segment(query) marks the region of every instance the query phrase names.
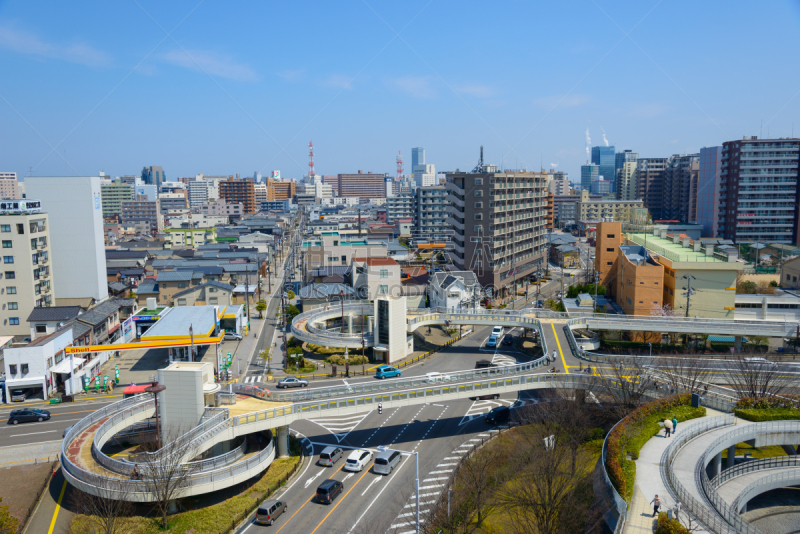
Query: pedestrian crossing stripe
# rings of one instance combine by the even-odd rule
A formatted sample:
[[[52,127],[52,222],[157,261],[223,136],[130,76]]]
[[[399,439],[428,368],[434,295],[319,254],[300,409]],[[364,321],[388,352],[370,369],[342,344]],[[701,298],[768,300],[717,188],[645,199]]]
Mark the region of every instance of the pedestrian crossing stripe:
[[[245,383],[252,383],[261,382],[263,378],[259,375],[260,376],[253,376],[245,377],[244,382]]]

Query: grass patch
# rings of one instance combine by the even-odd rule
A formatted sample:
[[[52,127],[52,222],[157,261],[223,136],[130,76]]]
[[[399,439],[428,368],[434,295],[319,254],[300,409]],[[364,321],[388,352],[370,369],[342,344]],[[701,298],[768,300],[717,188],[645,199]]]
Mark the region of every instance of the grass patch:
[[[793,420],[800,419],[800,409],[794,408],[768,408],[766,409],[736,409],[734,414],[738,417],[747,420],[757,422],[781,420]]]
[[[169,530],[163,530],[160,526],[160,518],[149,516],[135,516],[127,518],[121,530],[133,534],[154,534],[166,532],[172,534],[215,534],[231,532],[235,522],[241,521],[261,502],[279,487],[287,476],[303,458],[300,443],[295,437],[290,435],[290,459],[275,459],[259,480],[240,494],[214,505],[173,515],[169,519]],[[70,527],[70,534],[93,534],[95,526],[85,516],[75,515]]]
[[[786,456],[786,453],[782,447],[778,446],[753,447],[746,443],[743,442],[736,445],[736,451],[735,455],[741,456],[746,453],[750,453],[754,459],[770,458],[780,456]],[[722,458],[727,458],[727,449],[722,451]]]

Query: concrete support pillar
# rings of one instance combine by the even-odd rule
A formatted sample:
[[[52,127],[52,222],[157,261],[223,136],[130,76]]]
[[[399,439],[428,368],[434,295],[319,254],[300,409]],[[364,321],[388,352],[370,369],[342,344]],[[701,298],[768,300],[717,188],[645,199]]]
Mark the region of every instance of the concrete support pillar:
[[[726,468],[730,468],[734,466],[735,464],[735,445],[733,445],[729,447],[727,451],[727,455]]]
[[[735,352],[737,353],[741,353],[742,349],[742,336],[735,336]]]
[[[289,458],[288,430],[288,426],[282,426],[277,428],[278,433],[277,438],[277,450],[279,458]]]
[[[782,445],[783,450],[785,451],[787,455],[792,456],[798,455],[798,448],[792,445]]]
[[[374,324],[374,316],[369,315],[368,318],[367,330],[369,333],[373,332]]]
[[[722,469],[722,460],[721,451],[716,454],[713,461],[712,474],[712,478],[717,475],[721,473]]]

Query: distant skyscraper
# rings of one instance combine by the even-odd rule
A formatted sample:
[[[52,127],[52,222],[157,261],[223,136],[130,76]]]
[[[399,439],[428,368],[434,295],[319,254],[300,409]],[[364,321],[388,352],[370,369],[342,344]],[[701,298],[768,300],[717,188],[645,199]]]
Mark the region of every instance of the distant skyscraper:
[[[599,166],[598,173],[604,180],[612,181],[612,193],[615,189],[615,182],[616,178],[615,169],[615,146],[597,146],[592,147],[591,156],[591,163],[595,164]]]
[[[166,180],[162,166],[150,166],[143,168],[141,177],[143,182],[146,184],[160,186],[160,184]]]
[[[620,190],[622,189],[620,181],[620,171],[622,170],[625,163],[636,162],[638,158],[638,153],[630,150],[625,150],[615,154],[615,169],[613,177],[606,177],[607,180],[613,180],[616,184],[616,189],[617,199],[631,200],[635,198],[621,198],[621,194]],[[635,183],[631,185],[631,186],[635,192]]]
[[[723,147],[719,146],[701,148],[700,156],[698,186],[697,223],[703,225],[702,237],[718,237],[722,152]]]
[[[425,165],[425,151],[424,147],[416,147],[412,149],[412,173],[415,166],[420,165]]]
[[[591,163],[586,165],[581,166],[581,189],[590,192],[591,190],[592,182],[598,178],[599,172],[599,166],[595,164]]]

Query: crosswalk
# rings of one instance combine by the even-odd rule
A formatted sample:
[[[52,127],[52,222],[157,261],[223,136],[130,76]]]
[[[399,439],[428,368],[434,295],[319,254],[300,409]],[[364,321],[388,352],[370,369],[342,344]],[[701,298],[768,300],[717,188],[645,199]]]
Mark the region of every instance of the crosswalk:
[[[243,383],[258,383],[262,382],[262,378],[261,374],[256,376],[248,376],[243,379]]]
[[[466,424],[474,419],[486,414],[494,408],[501,406],[510,406],[514,408],[524,406],[528,404],[537,404],[540,402],[549,402],[551,399],[539,399],[528,398],[524,399],[508,400],[504,399],[478,400],[474,401],[472,405],[460,422],[459,426]]]
[[[331,433],[336,438],[337,443],[341,443],[343,439],[359,425],[370,413],[361,413],[352,415],[334,416],[321,419],[309,419],[309,421],[321,427]]]
[[[457,448],[440,462],[429,474],[429,476],[420,482],[419,493],[419,510],[420,524],[424,524],[432,506],[437,502],[442,492],[446,489],[454,471],[463,456],[473,448],[474,444],[489,437],[489,433],[480,433]],[[417,512],[416,507],[416,495],[412,493],[408,502],[395,519],[388,532],[395,534],[415,534]]]
[[[507,355],[496,353],[492,359],[492,363],[498,366],[511,366],[516,365],[519,363],[516,358]]]

